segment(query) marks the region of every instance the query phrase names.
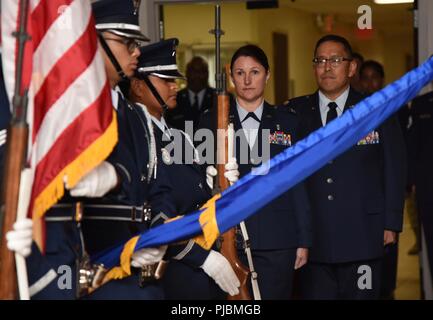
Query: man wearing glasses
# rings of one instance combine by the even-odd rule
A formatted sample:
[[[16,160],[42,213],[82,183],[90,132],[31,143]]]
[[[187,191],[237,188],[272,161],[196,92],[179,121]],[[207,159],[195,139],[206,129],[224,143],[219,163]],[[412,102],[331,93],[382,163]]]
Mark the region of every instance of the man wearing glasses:
[[[402,225],[405,178],[405,155],[402,135],[397,121],[393,116],[373,132],[374,136],[378,136],[378,143],[368,142],[364,138],[350,149],[327,164],[307,179],[306,184],[311,203],[313,220],[313,245],[310,252],[310,262],[301,272],[301,286],[303,297],[307,299],[378,299],[380,289],[381,259],[385,246],[396,241],[396,233],[401,231]],[[304,137],[332,121],[354,106],[364,97],[350,87],[350,81],[356,71],[356,63],[353,59],[351,46],[346,39],[335,35],[326,35],[317,42],[314,54],[313,69],[318,88],[316,93],[289,101],[289,105],[297,110],[302,120],[302,133]]]

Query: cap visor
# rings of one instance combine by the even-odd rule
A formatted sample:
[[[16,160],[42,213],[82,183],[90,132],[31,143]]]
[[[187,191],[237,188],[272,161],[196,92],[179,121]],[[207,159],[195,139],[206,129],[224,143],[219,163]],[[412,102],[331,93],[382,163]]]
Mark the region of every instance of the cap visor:
[[[124,36],[124,37],[136,39],[144,42],[148,42],[151,40],[139,31],[132,30],[126,29],[108,29],[105,31],[109,31],[116,34],[120,36]]]

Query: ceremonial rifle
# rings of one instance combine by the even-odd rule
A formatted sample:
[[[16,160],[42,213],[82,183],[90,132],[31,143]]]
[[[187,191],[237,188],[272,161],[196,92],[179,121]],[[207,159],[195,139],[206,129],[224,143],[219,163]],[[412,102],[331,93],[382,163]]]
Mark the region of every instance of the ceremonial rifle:
[[[0,244],[0,299],[7,299],[9,300],[17,298],[17,281],[15,265],[14,253],[7,248],[5,234],[12,229],[17,217],[18,203],[21,175],[26,163],[28,138],[28,125],[26,121],[27,114],[28,94],[28,88],[22,88],[22,81],[24,52],[26,43],[29,39],[27,32],[27,19],[29,4],[29,0],[20,0],[20,10],[19,15],[20,22],[19,31],[13,34],[18,40],[17,62],[16,69],[12,119],[8,131],[5,162],[2,189],[2,205],[0,208],[0,230],[2,230]]]
[[[213,189],[215,193],[219,193],[226,189],[230,186],[228,180],[224,177],[225,168],[229,155],[233,155],[233,135],[228,134],[229,131],[233,132],[233,124],[229,124],[230,103],[229,96],[226,91],[226,72],[221,68],[220,53],[220,37],[224,34],[221,28],[221,9],[220,5],[215,5],[215,29],[210,31],[215,35],[216,51],[216,73],[215,77],[216,83],[217,127],[217,177],[215,181],[217,185]],[[222,235],[221,253],[224,255],[231,265],[241,283],[239,295],[234,296],[228,296],[228,300],[251,300],[248,290],[248,283],[250,272],[242,263],[238,257],[236,245],[236,231],[233,227]],[[232,128],[229,130],[229,125]]]

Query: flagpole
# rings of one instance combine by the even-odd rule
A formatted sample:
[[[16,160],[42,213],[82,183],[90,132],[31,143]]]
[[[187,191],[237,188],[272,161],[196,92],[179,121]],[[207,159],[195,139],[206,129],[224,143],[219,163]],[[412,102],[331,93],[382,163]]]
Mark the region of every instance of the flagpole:
[[[6,243],[5,234],[12,229],[17,217],[18,211],[18,200],[20,196],[20,184],[21,176],[25,167],[27,154],[28,136],[28,125],[26,121],[27,114],[28,94],[28,88],[23,88],[22,83],[23,67],[25,46],[29,38],[27,31],[27,22],[29,6],[29,0],[20,0],[19,9],[19,16],[20,22],[19,31],[12,34],[18,41],[17,61],[15,79],[15,87],[13,101],[13,111],[11,123],[8,129],[8,137],[4,170],[3,193],[4,206],[0,207],[0,230],[2,230],[0,248],[0,299],[7,299],[9,300],[17,298],[17,282],[14,255],[14,253],[8,250]],[[27,274],[25,267],[25,261],[23,257],[19,257],[17,261],[20,277],[20,287],[22,287],[22,293],[24,298],[28,298],[28,293],[26,294],[27,281],[21,276],[25,273],[25,279]]]
[[[27,217],[31,194],[32,184],[32,179],[33,173],[30,168],[25,168],[21,174],[20,188],[19,195],[19,200],[17,214],[17,221],[23,219]],[[18,285],[18,289],[20,300],[29,300],[30,298],[28,282],[27,270],[25,258],[19,254],[15,252],[15,258],[17,275]]]

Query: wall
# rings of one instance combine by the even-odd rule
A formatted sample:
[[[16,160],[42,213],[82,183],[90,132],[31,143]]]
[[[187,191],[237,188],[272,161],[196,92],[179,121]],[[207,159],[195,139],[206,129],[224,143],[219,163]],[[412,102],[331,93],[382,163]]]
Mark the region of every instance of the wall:
[[[272,32],[280,32],[288,35],[289,49],[289,77],[292,81],[292,89],[291,96],[298,96],[313,92],[316,88],[312,70],[312,61],[315,42],[325,33],[316,26],[316,15],[308,12],[282,6],[278,9],[252,10],[246,10],[244,3],[222,4],[222,27],[226,34],[222,39],[222,45],[234,49],[246,43],[253,43],[262,47],[268,55],[272,71],[273,66]],[[374,59],[384,64],[388,83],[394,80],[406,73],[406,55],[412,54],[412,34],[394,35],[386,34],[376,29],[368,38],[355,33],[355,20],[352,25],[347,23],[339,22],[337,17],[333,31],[348,38],[354,49],[364,55],[366,59]],[[207,32],[214,27],[214,6],[207,4],[190,4],[188,5],[168,5],[164,6],[165,38],[178,37],[184,49],[202,47],[213,51],[214,37]],[[272,103],[274,98],[273,87],[275,81],[271,78],[265,93],[266,99]],[[185,55],[187,61],[189,56]]]

